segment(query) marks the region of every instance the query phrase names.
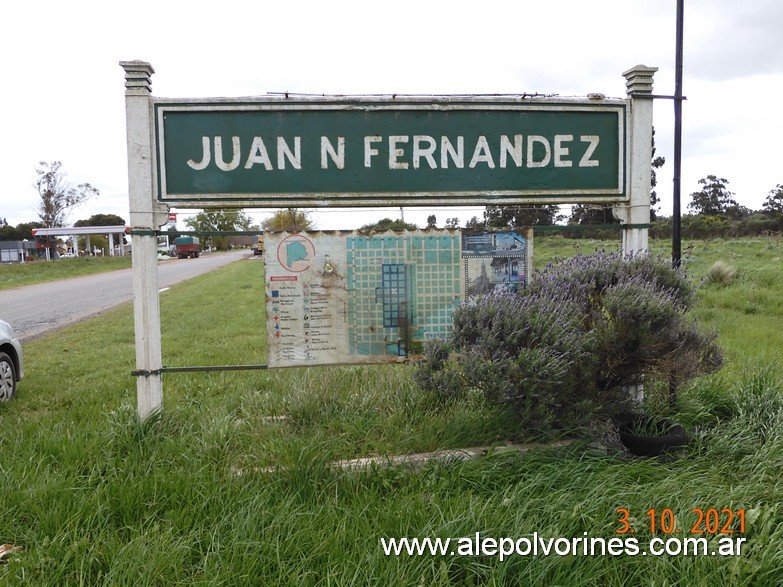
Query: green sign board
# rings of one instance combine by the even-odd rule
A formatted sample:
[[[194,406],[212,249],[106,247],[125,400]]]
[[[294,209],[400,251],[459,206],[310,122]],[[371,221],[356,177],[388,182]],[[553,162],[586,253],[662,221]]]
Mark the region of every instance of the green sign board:
[[[155,102],[155,118],[158,164],[158,200],[172,204],[268,206],[478,205],[529,202],[613,202],[625,200],[626,103],[622,101],[539,101],[532,99],[459,100],[442,97],[430,100],[311,100],[275,99],[247,101]]]

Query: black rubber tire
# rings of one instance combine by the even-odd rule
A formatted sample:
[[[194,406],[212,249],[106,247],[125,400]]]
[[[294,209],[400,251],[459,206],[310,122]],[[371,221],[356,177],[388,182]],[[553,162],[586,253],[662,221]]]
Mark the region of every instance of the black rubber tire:
[[[616,423],[621,442],[632,454],[639,456],[656,456],[681,449],[687,446],[689,439],[687,433],[683,427],[667,419],[640,414],[622,414],[615,418]],[[649,434],[639,432],[639,430],[651,430]]]
[[[0,402],[8,401],[13,398],[16,392],[16,370],[14,362],[9,355],[4,352],[0,352]]]

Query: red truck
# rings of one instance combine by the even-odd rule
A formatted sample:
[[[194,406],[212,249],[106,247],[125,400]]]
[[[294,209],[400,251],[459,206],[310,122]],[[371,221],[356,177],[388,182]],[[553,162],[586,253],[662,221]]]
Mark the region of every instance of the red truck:
[[[200,253],[199,238],[188,236],[180,236],[175,239],[175,246],[176,254],[179,259],[192,258],[198,258]]]

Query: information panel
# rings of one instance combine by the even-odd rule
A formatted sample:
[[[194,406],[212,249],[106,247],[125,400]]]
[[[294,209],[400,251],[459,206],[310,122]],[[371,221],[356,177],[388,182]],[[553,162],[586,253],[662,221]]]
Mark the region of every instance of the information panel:
[[[472,100],[463,102],[443,98],[428,101],[324,101],[280,100],[237,102],[155,103],[160,201],[175,204],[185,202],[211,205],[334,206],[464,204],[577,201],[620,201],[625,199],[625,101]]]
[[[269,367],[336,364],[397,362],[421,353],[426,339],[447,336],[452,328],[452,313],[468,292],[481,293],[497,287],[515,287],[526,282],[530,257],[529,232],[477,233],[464,234],[457,229],[393,232],[365,235],[352,231],[289,233],[269,233],[265,234],[267,341]]]
[[[525,230],[488,232],[465,230],[462,234],[462,259],[465,278],[465,292],[468,296],[481,294],[497,288],[516,288],[527,283],[532,260],[532,229]]]

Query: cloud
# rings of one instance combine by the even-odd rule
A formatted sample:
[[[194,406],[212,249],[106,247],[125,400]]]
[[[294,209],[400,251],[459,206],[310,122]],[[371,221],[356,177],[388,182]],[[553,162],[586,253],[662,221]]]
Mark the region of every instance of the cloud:
[[[684,62],[690,77],[712,81],[722,81],[764,74],[783,73],[783,62],[780,37],[783,20],[783,3],[778,0],[756,0],[743,2],[734,0],[697,0],[686,2],[684,27],[687,38],[684,48]]]

